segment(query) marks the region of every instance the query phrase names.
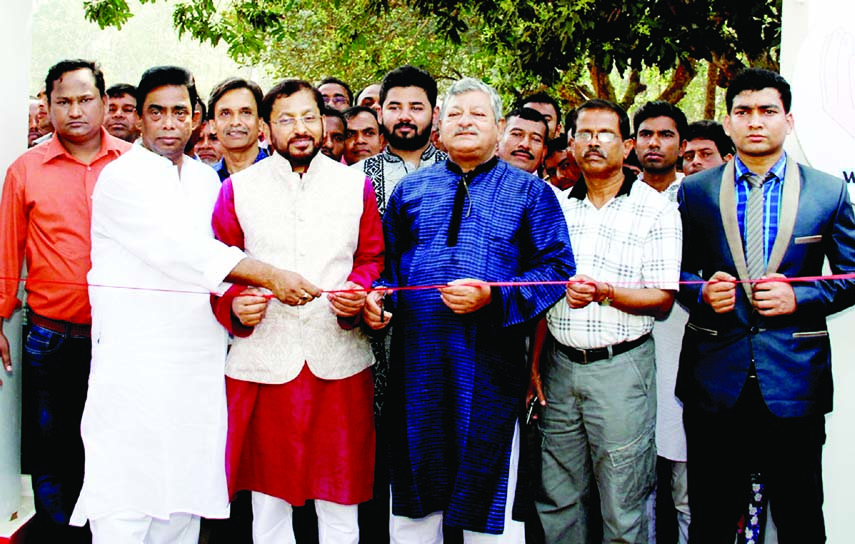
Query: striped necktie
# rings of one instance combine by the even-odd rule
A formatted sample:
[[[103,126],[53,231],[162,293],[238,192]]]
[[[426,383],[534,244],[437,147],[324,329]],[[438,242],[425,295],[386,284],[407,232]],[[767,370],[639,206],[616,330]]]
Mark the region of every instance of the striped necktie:
[[[753,174],[749,174],[745,177],[751,186],[748,198],[745,216],[746,257],[749,277],[756,280],[764,275],[766,269],[764,251],[764,223],[763,218],[764,204],[763,177]]]

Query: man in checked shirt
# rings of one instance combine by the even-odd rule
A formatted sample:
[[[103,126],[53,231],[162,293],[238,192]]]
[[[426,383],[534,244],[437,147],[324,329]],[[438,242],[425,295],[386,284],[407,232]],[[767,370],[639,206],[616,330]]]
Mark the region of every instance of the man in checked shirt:
[[[656,399],[654,347],[650,334],[656,317],[668,314],[678,287],[682,239],[679,215],[673,204],[630,172],[623,171],[623,160],[632,148],[628,116],[622,108],[608,101],[592,100],[579,107],[571,147],[584,177],[561,199],[577,264],[577,274],[567,286],[565,299],[554,306],[547,315],[549,333],[540,363],[533,368],[532,381],[541,403],[542,459],[542,482],[536,503],[548,542],[586,542],[588,537],[587,510],[591,481],[597,481],[603,524],[603,541],[645,542],[648,534],[644,503],[654,484],[656,451],[655,440]]]

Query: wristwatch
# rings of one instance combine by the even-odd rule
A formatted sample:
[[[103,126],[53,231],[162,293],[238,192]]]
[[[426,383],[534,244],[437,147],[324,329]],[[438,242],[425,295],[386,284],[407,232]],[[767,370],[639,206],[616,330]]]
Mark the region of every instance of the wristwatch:
[[[606,283],[607,290],[605,296],[598,301],[601,306],[607,306],[611,305],[614,300],[614,288],[610,283]]]

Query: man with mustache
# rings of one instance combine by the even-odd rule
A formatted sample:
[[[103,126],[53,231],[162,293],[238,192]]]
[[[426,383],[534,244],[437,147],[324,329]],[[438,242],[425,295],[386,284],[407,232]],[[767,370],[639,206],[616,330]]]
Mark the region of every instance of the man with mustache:
[[[578,108],[572,148],[583,176],[567,193],[562,193],[563,207],[577,263],[577,273],[566,287],[565,299],[547,311],[548,335],[540,361],[532,368],[532,384],[541,402],[540,427],[543,434],[541,484],[536,504],[548,542],[587,542],[590,483],[595,480],[599,492],[604,542],[646,542],[648,536],[645,504],[655,482],[655,447],[656,397],[654,346],[650,336],[656,317],[668,315],[678,286],[681,251],[681,224],[675,205],[622,167],[632,147],[628,115],[615,103],[599,99],[587,101]]]
[[[132,143],[138,138],[140,133],[138,125],[140,119],[136,109],[136,88],[132,85],[123,83],[113,85],[107,89],[108,104],[104,122],[105,128],[111,135]]]
[[[324,139],[321,153],[340,163],[344,151],[346,136],[346,123],[343,115],[339,110],[326,106],[323,111],[324,125]]]
[[[324,102],[321,94],[306,81],[288,79],[274,86],[261,101],[261,116],[269,126],[273,155],[234,175],[223,183],[213,218],[214,233],[226,243],[245,249],[247,253],[284,266],[309,286],[299,299],[283,304],[269,300],[257,289],[241,293],[239,285],[214,302],[217,317],[236,335],[225,368],[230,421],[226,464],[230,494],[246,489],[252,491],[253,537],[255,544],[293,542],[292,508],[314,499],[321,544],[356,544],[359,540],[357,505],[371,498],[374,472],[375,436],[373,413],[372,354],[368,338],[359,326],[366,292],[383,268],[382,230],[371,183],[364,174],[322,155]],[[320,290],[343,290],[320,298]]]
[[[223,152],[212,120],[202,122],[200,138],[194,146],[193,154],[195,158],[210,166],[215,167],[219,161],[223,158]]]
[[[520,434],[519,415],[526,384],[526,337],[528,325],[562,297],[563,286],[538,283],[565,279],[575,272],[572,251],[554,190],[540,180],[496,158],[496,149],[502,125],[502,102],[494,88],[467,77],[452,84],[444,100],[440,116],[440,133],[450,159],[406,176],[393,191],[383,218],[388,257],[381,284],[391,286],[444,285],[440,288],[387,293],[383,309],[378,291],[369,294],[364,313],[367,325],[379,330],[394,322],[387,406],[384,415],[390,440],[392,506],[391,539],[393,543],[441,544],[444,526],[461,529],[465,543],[522,544],[525,540],[524,524],[511,516],[517,492]],[[526,286],[491,286],[485,282],[534,282]]]
[[[374,109],[362,106],[354,106],[343,112],[346,123],[346,137],[344,153],[345,164],[352,165],[362,160],[376,155],[382,151],[385,144],[385,140],[381,131],[377,113]]]
[[[501,159],[522,170],[536,175],[545,155],[548,127],[545,118],[536,110],[529,108],[520,108],[512,111],[505,116],[505,129],[499,142],[498,155]]]
[[[259,147],[259,133],[261,129],[261,120],[259,116],[259,109],[263,93],[256,82],[234,77],[225,80],[216,86],[211,93],[208,104],[208,114],[215,129],[222,151],[222,158],[214,167],[222,181],[230,176],[267,157],[267,152]]]
[[[438,150],[429,142],[437,98],[437,85],[432,76],[425,71],[410,65],[405,65],[394,69],[386,74],[379,87],[380,129],[387,143],[382,152],[356,163],[353,167],[365,173],[372,181],[379,211],[383,214],[392,191],[403,177],[424,167],[431,166],[446,159],[446,153]],[[388,449],[382,415],[388,372],[388,355],[391,332],[384,337],[371,341],[377,363],[374,368],[375,382],[375,415],[378,432],[377,465],[374,498],[363,510],[369,510],[370,521],[364,524],[365,529],[372,531],[370,542],[388,542],[389,490],[388,467],[387,459]]]

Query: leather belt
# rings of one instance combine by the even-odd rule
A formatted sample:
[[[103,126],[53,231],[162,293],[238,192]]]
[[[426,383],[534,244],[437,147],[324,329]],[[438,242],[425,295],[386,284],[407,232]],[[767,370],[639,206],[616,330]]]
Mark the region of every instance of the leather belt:
[[[574,362],[582,364],[588,364],[597,361],[611,358],[618,355],[625,353],[641,345],[650,338],[650,334],[645,334],[639,338],[605,347],[588,349],[579,349],[563,345],[559,342],[555,342],[557,349],[563,353]]]
[[[32,324],[53,332],[71,337],[91,337],[91,325],[87,324],[77,324],[45,317],[30,311],[28,315],[28,322]]]

